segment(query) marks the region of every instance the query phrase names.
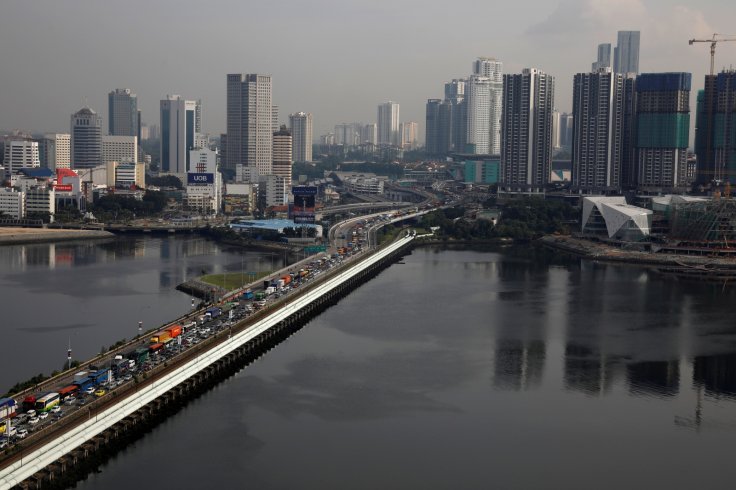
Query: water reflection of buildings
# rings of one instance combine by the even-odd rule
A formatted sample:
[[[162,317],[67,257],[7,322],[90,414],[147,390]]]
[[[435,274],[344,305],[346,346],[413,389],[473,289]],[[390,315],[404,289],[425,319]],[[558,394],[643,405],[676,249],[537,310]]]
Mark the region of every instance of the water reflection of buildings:
[[[564,379],[566,389],[578,391],[592,395],[602,395],[609,391],[613,383],[613,360],[609,359],[606,354],[588,347],[574,344],[568,344],[565,351],[564,370]]]
[[[693,380],[695,385],[704,387],[706,395],[715,396],[727,396],[732,397],[736,396],[736,353],[732,353],[721,355],[695,357],[693,368]]]
[[[627,365],[627,375],[630,393],[634,395],[644,394],[648,394],[656,396],[674,396],[678,394],[679,390],[680,375],[679,362],[675,360],[673,361],[653,361],[633,363]]]
[[[538,387],[541,383],[543,375],[546,355],[545,343],[541,340],[524,341],[513,339],[506,339],[497,341],[494,371],[494,386],[500,389],[511,390],[524,390]]]

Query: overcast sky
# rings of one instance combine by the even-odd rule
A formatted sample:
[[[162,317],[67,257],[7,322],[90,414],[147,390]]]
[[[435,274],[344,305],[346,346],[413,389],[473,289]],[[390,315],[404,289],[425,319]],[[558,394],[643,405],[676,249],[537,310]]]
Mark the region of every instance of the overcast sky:
[[[159,123],[159,100],[169,93],[203,101],[203,130],[216,135],[225,130],[225,74],[230,73],[261,73],[274,75],[273,97],[283,123],[291,112],[305,111],[314,113],[315,137],[329,131],[339,122],[375,122],[377,104],[388,99],[400,102],[401,121],[418,120],[422,129],[427,98],[442,98],[444,81],[468,75],[476,56],[491,56],[503,60],[505,73],[516,73],[525,67],[536,67],[556,77],[556,107],[563,112],[571,110],[572,74],[589,71],[599,42],[615,43],[617,30],[641,30],[640,71],[692,71],[695,89],[701,88],[709,63],[708,45],[688,46],[687,39],[736,31],[736,3],[723,0],[529,0],[506,1],[472,0],[373,0],[187,1],[129,0],[125,2],[5,0],[0,3],[0,129],[69,133],[69,115],[87,103],[103,117],[107,128],[107,93],[114,88],[131,88],[137,94],[145,123]],[[736,65],[736,42],[718,45],[716,67]]]

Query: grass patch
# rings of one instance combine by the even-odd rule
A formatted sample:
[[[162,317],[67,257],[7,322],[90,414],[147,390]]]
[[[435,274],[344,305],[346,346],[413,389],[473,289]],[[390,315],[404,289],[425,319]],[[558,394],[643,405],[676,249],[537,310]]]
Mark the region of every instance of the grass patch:
[[[242,274],[238,272],[211,274],[200,277],[199,280],[215,286],[220,287],[228,291],[242,287],[252,282],[268,276],[274,272],[272,271],[265,271],[263,272],[259,272],[255,277],[247,274]]]

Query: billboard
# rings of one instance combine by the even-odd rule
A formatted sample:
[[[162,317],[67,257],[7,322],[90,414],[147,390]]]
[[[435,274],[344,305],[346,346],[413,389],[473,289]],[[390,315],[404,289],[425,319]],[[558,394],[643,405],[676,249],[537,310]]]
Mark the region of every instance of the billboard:
[[[315,223],[315,197],[318,191],[317,187],[311,186],[294,186],[292,189],[292,193],[294,197],[294,203],[292,209],[292,217],[295,224],[311,224]]]
[[[214,173],[187,173],[187,185],[214,185]]]
[[[313,197],[317,195],[318,191],[317,187],[311,186],[292,186],[292,193],[295,197],[298,196],[311,196]]]

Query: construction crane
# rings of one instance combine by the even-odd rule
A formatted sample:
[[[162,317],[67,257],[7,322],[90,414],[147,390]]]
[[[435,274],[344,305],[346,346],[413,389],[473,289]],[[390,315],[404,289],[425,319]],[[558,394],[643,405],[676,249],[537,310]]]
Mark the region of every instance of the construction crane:
[[[723,35],[716,33],[714,33],[711,39],[692,39],[688,41],[690,46],[696,43],[710,43],[710,75],[714,75],[715,52],[717,43],[720,42],[732,42],[736,41],[736,37],[718,37]]]

